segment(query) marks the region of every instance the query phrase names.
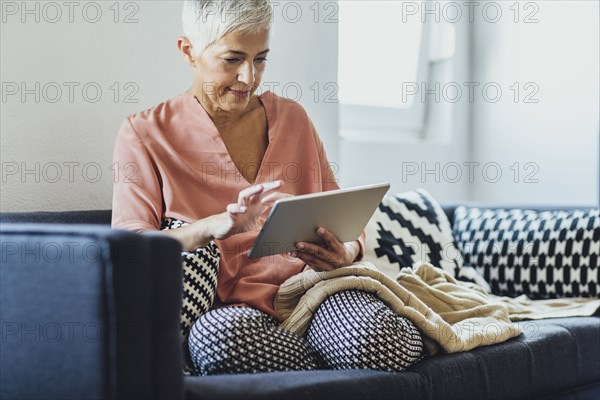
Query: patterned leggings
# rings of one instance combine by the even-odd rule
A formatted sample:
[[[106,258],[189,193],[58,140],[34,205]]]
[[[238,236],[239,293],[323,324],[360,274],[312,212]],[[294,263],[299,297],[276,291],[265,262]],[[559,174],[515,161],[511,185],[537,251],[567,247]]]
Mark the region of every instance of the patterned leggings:
[[[409,319],[398,316],[373,294],[355,290],[335,293],[324,301],[315,314],[305,338],[280,328],[273,317],[259,310],[247,307],[228,307],[212,310],[198,319],[192,328],[189,337],[189,349],[194,368],[201,375],[232,373],[324,369],[373,369],[387,371],[402,371],[420,359],[423,352],[423,344],[421,334]]]

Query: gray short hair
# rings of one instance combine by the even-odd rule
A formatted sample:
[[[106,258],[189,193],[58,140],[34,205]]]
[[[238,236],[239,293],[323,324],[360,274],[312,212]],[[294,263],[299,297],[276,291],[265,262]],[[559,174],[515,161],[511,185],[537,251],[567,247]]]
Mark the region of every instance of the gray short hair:
[[[269,0],[185,0],[183,6],[182,20],[184,33],[194,48],[193,55],[197,56],[206,48],[228,33],[235,31],[239,31],[253,33],[265,29],[271,29],[273,13]]]

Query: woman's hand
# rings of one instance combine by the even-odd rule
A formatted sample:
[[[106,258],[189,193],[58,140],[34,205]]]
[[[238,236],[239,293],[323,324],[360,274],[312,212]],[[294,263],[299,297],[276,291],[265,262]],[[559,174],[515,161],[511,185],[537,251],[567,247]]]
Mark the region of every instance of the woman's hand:
[[[318,271],[327,271],[346,266],[352,264],[358,255],[359,247],[357,241],[344,243],[339,241],[336,236],[321,226],[316,233],[324,240],[325,244],[321,245],[304,242],[298,242],[296,245],[297,251],[291,253],[291,255],[300,259],[306,263],[311,268]]]
[[[272,191],[279,188],[284,184],[281,180],[251,186],[239,192],[237,203],[232,203],[226,206],[226,212],[215,215],[213,221],[211,231],[212,236],[216,239],[224,239],[232,235],[249,231],[257,230],[261,228],[260,217],[272,207],[272,203],[280,198],[292,196],[286,193],[274,192]]]

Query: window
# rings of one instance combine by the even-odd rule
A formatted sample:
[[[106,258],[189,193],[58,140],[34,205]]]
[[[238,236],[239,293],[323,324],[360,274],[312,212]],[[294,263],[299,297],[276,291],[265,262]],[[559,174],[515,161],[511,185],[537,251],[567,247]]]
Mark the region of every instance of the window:
[[[420,88],[420,82],[427,82],[428,66],[429,24],[423,23],[419,17],[405,18],[403,14],[411,2],[401,1],[356,1],[340,0],[339,5],[339,58],[338,69],[340,112],[340,125],[342,136],[362,135],[366,130],[395,135],[399,132],[412,132],[418,135],[423,130],[425,115],[425,107],[419,95],[409,95]]]

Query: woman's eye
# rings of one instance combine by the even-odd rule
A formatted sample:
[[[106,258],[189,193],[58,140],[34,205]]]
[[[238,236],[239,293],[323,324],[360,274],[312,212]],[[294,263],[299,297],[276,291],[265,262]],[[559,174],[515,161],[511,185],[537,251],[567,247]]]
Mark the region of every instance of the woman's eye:
[[[263,63],[268,60],[266,59],[268,58],[258,58],[254,60],[257,62],[262,63]]]
[[[239,61],[241,59],[237,58],[225,58],[224,60],[228,63],[235,63]]]

